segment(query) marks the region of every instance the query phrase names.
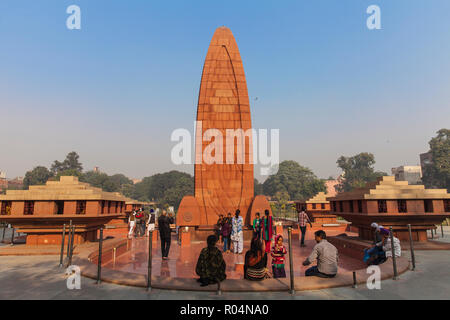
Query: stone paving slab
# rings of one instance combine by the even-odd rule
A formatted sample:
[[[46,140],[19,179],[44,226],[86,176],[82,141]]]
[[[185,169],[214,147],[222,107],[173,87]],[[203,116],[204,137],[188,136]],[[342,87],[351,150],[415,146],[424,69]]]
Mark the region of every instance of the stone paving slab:
[[[290,281],[288,277],[284,279],[268,279],[259,282],[246,280],[228,279],[224,280],[221,284],[221,290],[225,292],[255,292],[288,291],[290,288]],[[320,289],[344,286],[351,286],[353,283],[353,272],[343,272],[338,274],[335,278],[327,279],[312,277],[295,277],[295,290],[299,291],[306,290],[316,290]],[[169,277],[152,276],[152,287],[160,289],[191,291],[217,291],[217,285],[213,285],[201,288],[196,279]],[[101,280],[110,283],[141,287],[147,287],[147,279],[146,275],[126,272],[106,268],[102,268]],[[82,275],[89,278],[96,279],[98,267],[88,260],[98,255],[98,251],[91,252],[85,250],[80,254],[74,258],[73,263],[80,266]],[[393,278],[393,272],[392,263],[389,258],[388,261],[380,266],[383,279]],[[409,268],[409,260],[403,257],[397,260],[397,268],[399,274],[406,272]],[[357,283],[365,283],[369,275],[368,275],[365,268],[357,271]],[[126,240],[118,240],[105,243],[105,251],[117,245]]]
[[[76,300],[80,299],[95,300],[113,299],[118,300],[217,300],[317,300],[365,300],[406,299],[450,299],[450,271],[447,264],[450,259],[450,251],[418,251],[416,256],[417,260],[417,266],[416,271],[403,273],[397,281],[389,279],[382,281],[380,290],[369,290],[363,283],[355,289],[350,287],[343,287],[309,291],[299,291],[292,295],[288,291],[278,292],[223,292],[220,297],[214,292],[162,290],[154,288],[149,292],[142,288],[112,284],[104,282],[100,285],[96,284],[94,280],[82,277],[82,290],[68,290],[66,286],[66,277],[63,269],[57,267],[59,260],[55,256],[9,257],[0,257],[0,299],[12,299],[23,300],[27,299]]]

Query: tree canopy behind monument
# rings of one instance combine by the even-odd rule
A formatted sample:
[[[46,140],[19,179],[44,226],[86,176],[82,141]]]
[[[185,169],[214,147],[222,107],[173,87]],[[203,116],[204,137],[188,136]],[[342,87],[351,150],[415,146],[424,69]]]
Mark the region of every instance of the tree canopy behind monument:
[[[27,172],[25,175],[23,183],[25,189],[27,188],[31,185],[44,185],[52,175],[52,174],[47,168],[42,166],[37,166],[39,167],[36,167],[32,170]]]
[[[268,178],[263,184],[264,194],[275,198],[277,195],[285,195],[282,197],[286,198],[286,194],[288,195],[290,200],[301,200],[310,198],[319,192],[326,192],[326,188],[323,180],[318,178],[310,169],[302,166],[294,161],[290,160],[281,162],[277,173],[268,177]]]
[[[194,178],[190,174],[174,170],[169,172],[154,175],[143,179],[142,182],[136,184],[135,189],[134,198],[146,201],[156,201],[159,205],[164,206],[168,205],[173,206],[177,209],[184,195],[192,195],[194,192]]]
[[[343,179],[341,183],[336,187],[336,191],[341,192],[345,192],[350,191],[356,188],[364,187],[366,183],[374,181],[379,177],[388,175],[386,173],[377,171],[374,170],[375,158],[372,153],[363,152],[353,156],[349,157],[341,156],[337,161],[338,167],[342,169],[343,173]]]
[[[432,159],[432,162],[424,166],[423,179],[424,185],[428,188],[446,188],[450,192],[450,129],[442,129],[437,132],[437,136],[432,138],[429,142]]]
[[[55,175],[63,175],[65,174],[61,174],[65,171],[76,172],[82,173],[83,169],[82,165],[79,161],[79,155],[75,151],[71,152],[66,155],[66,159],[62,162],[55,160],[51,167],[51,172]]]

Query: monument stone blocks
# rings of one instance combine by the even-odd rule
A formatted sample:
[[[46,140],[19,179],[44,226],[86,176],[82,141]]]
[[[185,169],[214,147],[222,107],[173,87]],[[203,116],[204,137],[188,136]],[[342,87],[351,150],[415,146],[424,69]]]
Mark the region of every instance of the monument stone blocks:
[[[450,198],[450,194],[444,189],[427,189],[422,185],[408,185],[408,181],[396,181],[394,176],[380,177],[375,183],[369,183],[363,188],[356,189],[350,192],[345,192],[329,198],[333,214],[341,216],[358,228],[359,235],[362,239],[373,240],[373,231],[370,226],[373,221],[388,228],[392,226],[395,234],[401,240],[409,239],[407,225],[411,223],[413,239],[417,241],[427,241],[427,231],[437,225],[450,216],[450,212],[446,211],[445,202]]]
[[[95,240],[97,231],[100,227],[124,213],[126,198],[116,193],[103,192],[101,189],[92,187],[88,184],[79,182],[77,177],[68,177],[62,176],[59,181],[49,181],[43,186],[30,186],[28,190],[17,190],[13,192],[7,191],[7,195],[0,195],[0,204],[7,203],[11,205],[11,210],[10,214],[2,210],[0,221],[10,223],[20,232],[27,233],[27,245],[44,245],[60,243],[63,223],[68,226],[70,219],[75,227],[75,244]]]
[[[269,203],[265,197],[254,197],[254,186],[253,165],[250,161],[253,150],[251,137],[243,139],[243,149],[237,148],[238,138],[232,144],[235,150],[226,145],[227,129],[241,129],[245,131],[251,128],[250,107],[243,65],[236,42],[230,30],[225,27],[220,27],[215,32],[210,44],[204,65],[198,101],[196,137],[196,163],[194,167],[195,185],[194,196],[187,196],[183,198],[179,206],[177,222],[178,226],[195,226],[206,234],[211,231],[220,214],[226,215],[230,213],[234,215],[236,209],[240,210],[246,224],[250,224],[254,209],[263,212],[266,208],[270,210]],[[210,141],[203,141],[204,132],[209,129],[216,129],[220,131],[224,144],[221,149],[217,149],[213,152],[223,152],[222,163],[205,163],[202,155],[210,150]],[[234,155],[232,163],[227,163],[227,156],[232,150]],[[245,155],[243,163],[237,159]],[[205,226],[210,230],[206,231]]]

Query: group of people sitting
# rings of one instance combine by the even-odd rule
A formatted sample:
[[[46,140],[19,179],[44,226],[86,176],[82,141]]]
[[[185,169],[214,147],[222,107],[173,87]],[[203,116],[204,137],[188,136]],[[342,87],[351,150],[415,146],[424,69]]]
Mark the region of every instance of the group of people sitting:
[[[378,265],[384,263],[388,257],[392,257],[392,244],[390,235],[390,231],[382,226],[372,222],[371,226],[374,230],[374,241],[372,247],[364,250],[364,256],[363,261],[368,265]],[[393,236],[394,253],[396,257],[401,257],[401,247],[399,239],[397,237]]]
[[[286,278],[285,263],[285,257],[287,250],[284,244],[282,235],[277,235],[270,251],[272,272],[270,273],[267,267],[268,261],[268,253],[260,237],[254,234],[251,241],[249,250],[245,253],[244,272],[244,278],[253,281],[260,281],[269,278]],[[326,234],[323,230],[315,231],[315,239],[317,243],[309,256],[303,263],[304,267],[310,264],[317,260],[317,265],[309,268],[305,271],[305,276],[316,276],[326,278],[330,278],[336,276],[338,268],[338,252],[336,248],[326,240]],[[196,267],[196,272],[199,277],[198,281],[204,286],[222,281],[226,279],[226,264],[223,257],[222,252],[216,245],[218,238],[216,235],[210,235],[207,239],[207,247],[202,250],[199,256]]]

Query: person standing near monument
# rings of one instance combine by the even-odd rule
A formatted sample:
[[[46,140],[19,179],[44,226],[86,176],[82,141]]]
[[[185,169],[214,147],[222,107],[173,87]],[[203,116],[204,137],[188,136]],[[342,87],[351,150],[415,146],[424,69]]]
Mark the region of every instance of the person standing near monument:
[[[147,238],[149,235],[150,231],[154,231],[155,229],[155,221],[156,223],[155,213],[153,208],[151,208],[147,223]]]
[[[298,215],[298,222],[301,233],[301,241],[300,246],[305,248],[304,239],[305,241],[306,229],[307,228],[306,223],[310,223],[309,224],[312,229],[312,224],[308,216],[303,209],[302,209],[300,213]]]
[[[220,242],[221,238],[223,243],[222,229],[224,221],[224,218],[222,214],[220,214],[217,222],[215,226],[215,231],[217,239],[218,244],[219,242],[220,244],[221,240]]]
[[[262,229],[262,237],[264,241],[265,245],[265,252],[270,254],[271,250],[271,243],[273,235],[273,227],[274,229],[272,218],[268,209],[265,210],[265,215],[262,219],[261,227]]]
[[[281,234],[278,234],[275,238],[275,243],[272,249],[271,255],[272,257],[272,268],[273,278],[286,278],[285,267],[285,259],[284,257],[287,253],[286,247],[283,244],[283,238]]]
[[[257,212],[253,221],[253,237],[255,237],[259,239],[261,238],[261,223],[260,214],[261,213]]]
[[[131,239],[131,238],[134,234],[134,232],[136,224],[136,212],[134,211],[131,213],[130,213],[128,221],[129,225],[129,229],[128,238]]]
[[[224,247],[223,251],[228,253],[230,252],[231,242],[232,221],[231,213],[228,213],[227,218],[226,216],[223,220],[222,229],[221,234],[222,232],[222,238],[224,243]]]
[[[174,219],[172,217],[168,218],[166,210],[162,210],[162,214],[158,219],[158,225],[160,234],[162,259],[167,261],[170,248],[171,240],[171,230],[170,225],[174,223]]]
[[[144,208],[140,208],[138,212],[136,214],[136,220],[138,231],[139,236],[141,237],[145,235],[145,215],[143,209]]]
[[[310,268],[305,271],[305,276],[315,276],[323,278],[331,278],[336,276],[338,269],[338,252],[337,248],[326,240],[326,234],[323,230],[319,230],[315,232],[315,239],[317,243],[313,249],[310,255],[303,263],[304,266],[310,265],[313,261],[317,260],[317,265]]]
[[[232,228],[231,239],[233,242],[234,253],[236,254],[237,253],[241,254],[243,250],[243,219],[240,215],[240,211],[241,210],[237,209],[235,215],[236,216],[232,218]]]

